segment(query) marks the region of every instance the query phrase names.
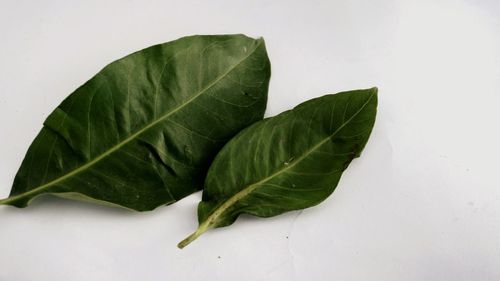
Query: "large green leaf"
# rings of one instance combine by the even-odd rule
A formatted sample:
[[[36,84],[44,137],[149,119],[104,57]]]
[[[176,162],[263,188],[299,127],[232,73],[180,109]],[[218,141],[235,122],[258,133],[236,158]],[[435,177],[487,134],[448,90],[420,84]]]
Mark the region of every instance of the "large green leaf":
[[[241,132],[226,144],[216,157],[209,170],[205,184],[202,201],[198,207],[199,229],[179,244],[180,248],[184,247],[208,229],[230,225],[243,213],[263,217],[270,217],[289,211],[311,207],[321,202],[333,192],[343,172],[354,158],[359,156],[368,139],[375,121],[377,101],[377,88],[328,95],[305,102],[291,110],[274,117],[260,121]]]
[[[10,197],[0,203],[24,208],[35,196],[48,193],[61,196],[116,205],[140,211],[150,210],[160,205],[172,203],[201,188],[210,162],[224,143],[243,128],[262,118],[266,106],[270,67],[263,39],[254,39],[241,35],[222,35],[218,36],[193,36],[150,47],[125,57],[110,64],[74,92],[59,105],[44,122],[44,127],[32,143],[15,178]]]

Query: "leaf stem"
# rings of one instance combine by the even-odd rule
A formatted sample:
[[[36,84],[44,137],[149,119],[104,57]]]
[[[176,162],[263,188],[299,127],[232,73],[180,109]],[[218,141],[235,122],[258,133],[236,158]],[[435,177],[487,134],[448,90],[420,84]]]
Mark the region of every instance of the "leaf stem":
[[[182,249],[198,238],[198,237],[212,227],[211,225],[205,222],[206,223],[201,224],[195,232],[191,234],[183,240],[177,244],[178,248]]]
[[[10,202],[15,200],[16,199],[18,198],[8,197],[7,198],[1,199],[0,200],[0,205],[6,205],[10,203]]]

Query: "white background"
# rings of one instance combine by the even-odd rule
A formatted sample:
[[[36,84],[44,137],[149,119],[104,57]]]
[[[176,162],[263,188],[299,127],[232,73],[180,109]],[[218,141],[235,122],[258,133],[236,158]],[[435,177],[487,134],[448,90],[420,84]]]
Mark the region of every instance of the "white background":
[[[374,131],[362,157],[354,161],[343,177],[334,195],[317,207],[268,219],[241,217],[233,226],[210,231],[183,250],[176,248],[176,243],[197,227],[196,206],[201,194],[195,194],[176,204],[147,213],[139,213],[48,197],[35,200],[28,209],[0,206],[0,281],[51,280],[327,280],[500,280],[500,188],[498,179],[500,131],[500,2],[496,0],[350,1],[138,1],[54,1],[0,0],[0,197],[6,197],[25,152],[48,114],[71,92],[111,61],[148,46],[193,34],[242,33],[265,38],[272,65],[272,75],[267,116],[272,116],[310,98],[337,91],[379,86],[379,111]]]

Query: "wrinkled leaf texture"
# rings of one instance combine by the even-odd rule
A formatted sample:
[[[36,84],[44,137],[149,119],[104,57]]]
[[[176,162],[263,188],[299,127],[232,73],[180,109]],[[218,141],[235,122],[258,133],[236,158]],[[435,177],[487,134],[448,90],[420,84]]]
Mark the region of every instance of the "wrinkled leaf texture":
[[[262,118],[266,107],[270,67],[263,39],[254,39],[241,35],[187,36],[174,41],[150,47],[127,56],[108,65],[63,101],[45,120],[44,126],[31,145],[15,178],[10,197],[0,203],[24,208],[34,198],[42,194],[54,194],[59,196],[120,206],[139,211],[151,210],[161,205],[172,203],[202,188],[206,172],[213,158],[225,142],[246,126]]]
[[[288,211],[302,209],[316,205],[328,197],[335,189],[343,172],[352,160],[360,155],[370,135],[375,121],[377,102],[377,88],[327,95],[307,101],[290,110],[271,118],[260,121],[242,131],[226,144],[216,157],[209,170],[205,183],[202,200],[198,207],[199,229],[179,244],[180,248],[184,247],[208,229],[231,225],[240,214],[248,214],[260,217],[269,217],[278,215]]]

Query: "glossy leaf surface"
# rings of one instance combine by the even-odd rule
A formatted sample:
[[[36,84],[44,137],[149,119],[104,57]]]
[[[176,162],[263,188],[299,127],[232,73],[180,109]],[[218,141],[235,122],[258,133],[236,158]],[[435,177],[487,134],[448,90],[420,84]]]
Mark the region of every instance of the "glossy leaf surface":
[[[210,162],[225,142],[246,126],[262,118],[266,107],[270,67],[263,39],[254,39],[241,35],[221,35],[217,36],[192,36],[144,49],[111,63],[69,96],[48,116],[42,129],[31,145],[15,178],[10,197],[0,201],[3,204],[24,207],[36,196],[47,193],[67,197],[116,205],[140,211],[149,210],[161,205],[172,203],[201,188]]]
[[[205,184],[202,201],[198,207],[199,229],[178,245],[182,248],[210,228],[221,227],[232,224],[240,214],[248,214],[260,217],[272,217],[288,211],[302,209],[316,205],[328,197],[334,190],[338,183],[342,173],[353,159],[359,156],[369,137],[375,121],[377,102],[377,88],[328,95],[307,101],[291,110],[256,123],[241,132],[226,144],[216,157],[209,170]]]

